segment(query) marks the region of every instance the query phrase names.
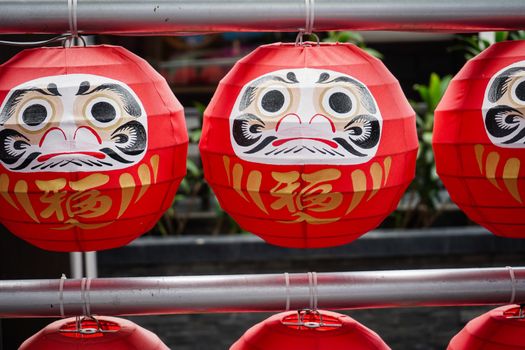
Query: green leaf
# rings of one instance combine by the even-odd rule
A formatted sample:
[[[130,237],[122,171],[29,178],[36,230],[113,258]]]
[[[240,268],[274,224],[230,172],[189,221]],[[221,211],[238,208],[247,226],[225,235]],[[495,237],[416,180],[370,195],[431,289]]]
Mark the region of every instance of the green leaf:
[[[509,36],[509,32],[507,31],[498,31],[500,32],[495,32],[495,42],[500,42],[505,41],[507,40]]]
[[[201,172],[200,168],[191,160],[189,159],[187,159],[187,170],[188,174],[189,174],[196,177],[200,176]]]

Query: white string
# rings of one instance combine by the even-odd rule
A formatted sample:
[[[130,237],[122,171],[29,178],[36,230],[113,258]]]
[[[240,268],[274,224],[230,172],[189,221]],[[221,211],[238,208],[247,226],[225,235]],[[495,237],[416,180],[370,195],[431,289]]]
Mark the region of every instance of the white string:
[[[510,266],[505,267],[508,269],[510,275],[511,281],[511,289],[512,287],[510,302],[509,300],[509,304],[515,304],[516,292],[517,283],[514,271],[512,267]]]
[[[317,310],[318,304],[318,298],[317,277],[317,273],[315,272],[308,272],[309,287],[310,301],[310,310]]]
[[[68,0],[69,20],[70,32],[73,38],[77,38],[78,37],[77,16],[77,0]]]
[[[89,294],[91,282],[91,278],[87,278],[83,277],[81,281],[81,298],[83,305],[83,310],[84,316],[91,317],[90,302],[90,296]]]
[[[308,35],[312,33],[314,28],[315,14],[315,0],[305,0],[306,16],[305,28],[304,33]]]
[[[286,297],[285,310],[288,311],[290,310],[290,280],[289,273],[285,272],[284,274],[285,282],[285,289]]]
[[[62,274],[62,275],[59,282],[59,300],[60,314],[61,318],[65,318],[64,303],[63,297],[64,291],[64,285],[67,278],[65,274]]]

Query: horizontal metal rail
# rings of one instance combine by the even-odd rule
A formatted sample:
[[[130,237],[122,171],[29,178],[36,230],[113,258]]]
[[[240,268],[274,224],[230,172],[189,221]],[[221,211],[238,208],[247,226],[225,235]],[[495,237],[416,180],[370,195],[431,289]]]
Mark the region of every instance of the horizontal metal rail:
[[[80,0],[72,2],[77,4],[76,16],[79,31],[86,33],[143,35],[157,35],[179,33],[282,31],[292,32],[305,27],[306,17],[313,19],[314,31],[343,30],[376,30],[457,32],[525,29],[525,0],[442,0],[438,1],[418,0],[248,0]],[[0,0],[0,34],[43,33],[63,33],[70,31],[70,18],[73,14],[67,0]]]
[[[280,311],[288,309],[314,308],[338,310],[343,309],[433,306],[488,305],[516,303],[525,304],[525,267],[507,268],[414,270],[358,272],[211,276],[166,277],[35,280],[0,281],[0,317],[56,317],[88,314],[109,315],[144,315],[163,314]]]

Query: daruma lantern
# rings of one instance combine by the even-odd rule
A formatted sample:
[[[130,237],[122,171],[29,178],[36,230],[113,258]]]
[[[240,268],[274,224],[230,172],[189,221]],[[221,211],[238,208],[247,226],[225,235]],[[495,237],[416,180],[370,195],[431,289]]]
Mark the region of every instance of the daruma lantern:
[[[519,238],[525,237],[525,208],[523,202],[525,194],[525,109],[525,41],[514,41],[495,44],[475,58],[469,61],[452,81],[436,111],[433,145],[438,173],[449,192],[452,199],[472,220],[485,227],[496,235]]]
[[[492,310],[469,322],[451,341],[447,349],[450,350],[518,350],[525,349],[525,315],[520,311],[520,307],[516,305],[509,305]]]
[[[150,350],[170,350],[155,334],[127,320],[113,317],[100,317],[98,315],[96,319],[88,319],[78,320],[74,318],[65,319],[54,322],[43,329],[24,342],[18,350],[105,350],[109,349],[114,350],[127,350],[131,349]]]
[[[206,112],[200,145],[205,175],[221,205],[243,228],[260,236],[270,243],[287,247],[326,247],[347,243],[379,225],[385,217],[395,209],[402,194],[414,176],[417,141],[414,113],[403,94],[398,83],[381,62],[353,45],[336,43],[296,45],[280,43],[262,46],[238,62],[221,82]]]
[[[106,249],[123,245],[150,229],[171,203],[177,188],[186,171],[185,164],[188,143],[182,107],[172,94],[164,79],[143,60],[123,48],[108,46],[65,48],[42,48],[25,50],[0,67],[0,222],[17,236],[41,248],[60,251],[85,251]]]
[[[291,349],[312,350],[390,350],[377,334],[346,315],[325,311],[302,311],[298,312],[286,312],[275,315],[249,329],[237,342],[231,346],[229,350],[287,350]]]

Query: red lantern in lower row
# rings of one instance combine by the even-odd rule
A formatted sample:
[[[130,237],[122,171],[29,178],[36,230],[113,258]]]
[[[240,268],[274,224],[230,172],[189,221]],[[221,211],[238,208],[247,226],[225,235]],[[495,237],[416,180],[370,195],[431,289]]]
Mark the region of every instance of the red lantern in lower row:
[[[520,350],[525,349],[525,315],[518,305],[511,305],[494,309],[469,322],[462,331],[455,336],[451,341],[447,349],[450,350]]]
[[[396,207],[404,191],[414,176],[417,142],[414,113],[403,94],[397,81],[382,63],[354,45],[334,43],[296,45],[279,43],[260,47],[237,63],[221,82],[205,113],[200,147],[205,175],[221,205],[244,229],[260,236],[269,243],[287,247],[324,247],[345,244],[378,226]]]
[[[354,320],[348,316],[328,311],[307,311],[279,313],[252,327],[234,344],[230,348],[230,350],[288,350],[292,349],[311,350],[390,350],[377,334]]]
[[[0,67],[0,222],[17,236],[43,249],[62,251],[85,251],[107,249],[123,245],[149,230],[171,204],[178,186],[186,171],[187,136],[183,109],[162,77],[142,59],[121,47],[105,46],[63,48],[40,48],[23,51]]]
[[[127,350],[131,349],[150,350],[169,350],[169,348],[153,333],[127,320],[113,317],[99,317],[98,315],[96,319],[86,318],[81,320],[74,318],[65,319],[54,322],[43,329],[28,339],[20,346],[19,350]]]
[[[436,111],[433,141],[437,171],[452,199],[471,219],[497,235],[516,238],[525,238],[525,82],[525,41],[512,41],[495,44],[467,63],[452,81]]]

